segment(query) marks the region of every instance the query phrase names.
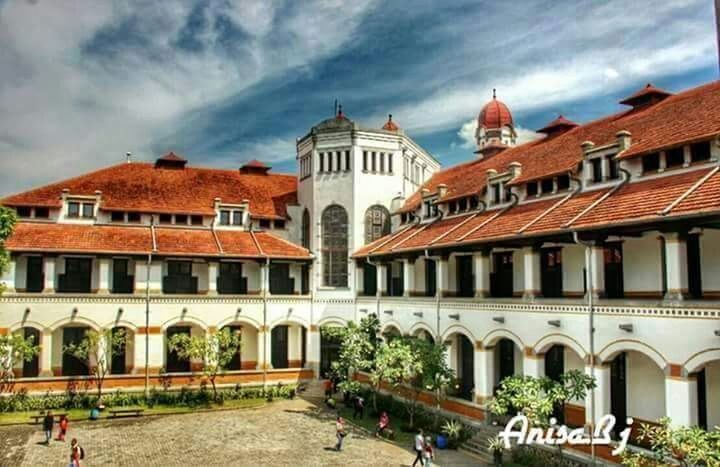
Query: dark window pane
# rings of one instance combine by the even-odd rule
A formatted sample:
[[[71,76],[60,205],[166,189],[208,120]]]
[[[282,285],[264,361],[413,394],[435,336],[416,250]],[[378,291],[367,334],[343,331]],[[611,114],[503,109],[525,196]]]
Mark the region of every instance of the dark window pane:
[[[111,221],[116,222],[123,222],[124,220],[124,212],[117,211],[113,211],[112,213],[111,211]]]
[[[528,182],[526,186],[526,191],[527,197],[536,196],[538,193],[538,186],[537,182]]]
[[[455,213],[457,210],[457,203],[454,201],[450,201],[448,204],[448,212],[451,214]]]
[[[182,225],[186,225],[188,220],[188,216],[183,214],[179,214],[175,216],[175,223],[178,224]]]
[[[141,217],[140,213],[134,212],[129,212],[127,216],[128,216],[128,222],[140,222],[141,218]]]
[[[614,156],[607,156],[608,160],[609,169],[609,173],[608,178],[611,179],[617,179],[619,176],[619,161],[614,158]]]
[[[345,156],[345,170],[348,171],[350,170],[350,154],[349,150],[344,152]]]
[[[221,210],[220,213],[220,224],[223,225],[229,225],[230,223],[230,211],[226,210]]]
[[[240,210],[236,210],[234,211],[233,212],[233,225],[242,225],[243,213],[244,212]]]
[[[275,220],[274,223],[274,227],[277,229],[284,229],[285,227],[285,221],[283,220]]]
[[[80,211],[80,204],[76,202],[71,202],[69,203],[68,204],[68,217],[79,217]]]
[[[467,198],[463,198],[459,200],[458,205],[458,210],[462,212],[463,211],[467,210]]]
[[[682,147],[679,147],[666,151],[666,167],[670,168],[671,167],[676,167],[684,165],[684,152]]]
[[[82,208],[82,216],[86,218],[89,218],[94,217],[94,204],[90,203],[83,203]]]
[[[319,172],[324,172],[325,170],[325,153],[319,153]]]
[[[691,145],[691,162],[697,162],[709,160],[711,156],[710,146],[710,142],[702,142]]]
[[[568,175],[562,175],[557,177],[557,185],[558,191],[565,190],[569,189],[570,181],[570,180]]]
[[[162,224],[170,224],[172,221],[172,216],[169,214],[160,214],[159,218],[159,222]]]
[[[596,158],[589,161],[592,168],[593,175],[592,182],[598,183],[602,181],[602,161],[600,158]]]
[[[469,206],[472,211],[478,207],[478,197],[474,195],[469,198]]]
[[[202,225],[203,221],[203,217],[199,215],[192,215],[191,218],[191,224],[194,225]]]
[[[659,168],[659,153],[653,153],[647,155],[643,157],[642,162],[643,173],[650,172],[656,172]]]
[[[38,218],[49,218],[49,208],[39,207],[40,208],[35,208],[35,217]]]
[[[541,190],[543,194],[550,193],[553,191],[553,179],[549,178],[548,178],[541,180]]]
[[[270,228],[270,220],[264,219],[260,219],[259,221],[259,225],[261,228],[268,229]]]
[[[17,216],[23,218],[27,218],[31,216],[31,208],[29,207],[17,207],[16,210]]]

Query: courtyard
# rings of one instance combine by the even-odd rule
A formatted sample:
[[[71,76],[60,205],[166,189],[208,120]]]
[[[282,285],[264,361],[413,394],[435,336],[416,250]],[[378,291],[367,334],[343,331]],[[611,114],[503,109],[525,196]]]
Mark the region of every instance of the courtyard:
[[[335,443],[333,414],[304,399],[277,401],[260,408],[125,419],[112,421],[84,422],[71,422],[67,443],[52,441],[49,447],[39,443],[43,436],[39,425],[28,425],[0,427],[0,466],[68,466],[69,439],[76,437],[86,452],[86,458],[81,465],[86,466],[116,465],[129,466],[246,465],[258,466],[295,465],[358,465],[409,466],[414,458],[409,446],[403,447],[377,439],[351,426],[342,452],[336,452],[332,449]],[[438,451],[435,466],[470,466],[480,465],[477,460],[460,451]]]

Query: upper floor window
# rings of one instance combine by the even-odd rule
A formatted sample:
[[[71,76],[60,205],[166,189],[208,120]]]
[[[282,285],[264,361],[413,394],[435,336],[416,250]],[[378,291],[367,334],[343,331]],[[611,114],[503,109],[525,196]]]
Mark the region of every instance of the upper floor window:
[[[537,181],[533,181],[526,184],[526,197],[530,197],[539,195],[538,194],[538,183]]]
[[[271,221],[267,219],[260,219],[259,222],[259,227],[264,229],[268,229],[271,228]]]
[[[111,214],[111,221],[114,222],[124,222],[125,218],[125,213],[121,211],[112,211]]]
[[[31,217],[32,211],[33,210],[29,207],[18,207],[15,209],[18,217],[23,218],[27,218]]]
[[[220,212],[220,225],[230,225],[239,226],[243,224],[243,217],[244,211],[240,209],[221,209]]]
[[[274,221],[274,228],[277,229],[284,229],[286,225],[285,220],[282,220],[278,219]]]
[[[348,284],[348,216],[346,211],[342,206],[336,205],[331,205],[325,209],[322,215],[322,247],[323,281],[324,285],[335,287],[346,287]]]
[[[159,217],[159,223],[162,224],[171,224],[172,222],[172,215],[170,214],[160,214]]]
[[[87,202],[70,201],[68,204],[68,217],[75,218],[94,218],[94,203]]]
[[[390,233],[390,213],[383,205],[374,205],[367,209],[365,216],[365,244],[369,243]]]
[[[491,200],[493,204],[498,204],[509,201],[511,197],[511,189],[508,187],[504,187],[503,182],[500,182],[491,184]]]
[[[310,231],[311,227],[310,216],[309,210],[306,208],[303,212],[302,220],[301,239],[301,243],[303,247],[309,250],[310,248]]]
[[[319,153],[319,172],[334,172],[349,171],[351,167],[350,158],[350,150],[343,150],[341,151],[332,151]]]
[[[35,209],[35,213],[34,217],[37,218],[49,218],[49,208],[43,207],[36,207]]]
[[[684,151],[683,147],[679,147],[668,150],[665,152],[666,166],[668,168],[678,167],[684,165]]]
[[[431,201],[429,200],[424,202],[424,217],[427,218],[436,217],[439,213],[438,206]]]
[[[372,151],[363,151],[363,171],[369,171],[384,174],[393,174],[393,154],[389,153]]]
[[[660,153],[652,153],[647,155],[643,156],[642,161],[642,169],[643,173],[653,172],[657,172],[660,167]]]
[[[202,225],[203,223],[203,217],[200,215],[191,215],[190,217],[190,221],[191,225]]]
[[[609,155],[611,156],[606,156],[608,160],[608,165],[609,173],[607,178],[611,180],[615,180],[615,179],[619,178],[619,160],[615,159],[614,155]],[[569,181],[569,176],[568,179]]]
[[[697,162],[706,161],[711,158],[711,150],[709,142],[701,142],[690,145],[691,162]]]
[[[602,158],[594,158],[589,161],[592,172],[592,181],[595,183],[599,183],[603,181],[602,172]]]

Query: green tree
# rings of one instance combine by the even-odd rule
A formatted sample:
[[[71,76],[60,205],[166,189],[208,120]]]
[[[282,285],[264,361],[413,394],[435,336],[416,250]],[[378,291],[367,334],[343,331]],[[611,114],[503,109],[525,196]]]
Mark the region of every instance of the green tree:
[[[234,332],[226,328],[214,334],[207,333],[203,336],[192,336],[185,334],[175,334],[168,342],[168,347],[176,352],[179,358],[186,360],[203,360],[203,374],[211,383],[214,397],[217,398],[216,377],[225,371],[232,360],[241,348],[241,337],[239,332]]]
[[[0,276],[5,271],[10,260],[9,255],[5,248],[5,241],[12,233],[17,220],[16,214],[14,210],[4,207],[0,207]],[[0,282],[0,295],[5,288],[4,284]]]
[[[371,370],[374,364],[378,340],[377,335],[379,328],[379,322],[374,314],[362,319],[359,324],[350,321],[346,327],[323,327],[321,332],[330,337],[340,339],[340,352],[338,360],[332,364],[332,375],[340,380],[339,386],[343,391],[354,394],[359,391],[360,385],[354,378],[354,374],[359,371],[367,372]]]
[[[34,341],[33,337],[26,339],[20,333],[12,333],[7,335],[0,335],[0,387],[5,387],[8,383],[14,379],[14,367],[20,363],[32,360],[39,353],[39,347]]]
[[[659,420],[659,425],[641,424],[638,440],[647,441],[651,449],[651,453],[626,450],[622,453],[623,464],[632,467],[647,467],[670,463],[667,460],[672,459],[676,463],[683,466],[703,465],[708,466],[720,466],[720,427],[715,427],[714,431],[709,432],[697,427],[672,427],[670,419],[666,417]]]
[[[126,345],[126,333],[124,329],[118,329],[114,331],[112,328],[104,328],[98,331],[92,330],[88,330],[83,338],[80,342],[70,344],[63,347],[63,352],[74,357],[80,361],[86,366],[96,383],[99,398],[102,394],[102,390],[106,376],[111,372],[111,361],[110,356],[116,353],[122,353]]]
[[[409,380],[410,392],[409,402],[406,406],[409,414],[409,426],[414,429],[414,421],[421,393],[426,390],[432,394],[437,409],[439,409],[447,389],[454,377],[454,371],[449,367],[446,357],[447,349],[445,345],[432,343],[426,340],[411,337],[408,341],[421,367]]]
[[[397,338],[387,343],[381,343],[377,350],[373,367],[370,372],[370,380],[374,391],[373,402],[373,408],[377,413],[377,396],[383,383],[390,385],[392,391],[395,391],[401,383],[409,381],[415,375],[422,371],[422,362],[418,359],[418,355],[413,350],[410,344],[401,338]]]

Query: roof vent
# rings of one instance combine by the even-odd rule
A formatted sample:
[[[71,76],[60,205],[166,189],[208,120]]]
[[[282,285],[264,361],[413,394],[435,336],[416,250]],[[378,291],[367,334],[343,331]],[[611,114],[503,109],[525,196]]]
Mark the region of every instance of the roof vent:
[[[169,152],[156,160],[155,165],[156,168],[170,168],[183,169],[187,162],[187,160],[177,155],[173,152]]]
[[[543,133],[550,137],[558,135],[566,132],[580,125],[567,119],[560,114],[557,118],[541,129],[537,130],[538,133]]]
[[[645,107],[659,102],[672,94],[666,91],[656,87],[649,83],[645,87],[632,95],[620,101],[620,104],[631,106],[635,109]]]
[[[246,163],[240,167],[240,173],[244,174],[267,175],[267,172],[272,168],[259,161],[254,159]]]

